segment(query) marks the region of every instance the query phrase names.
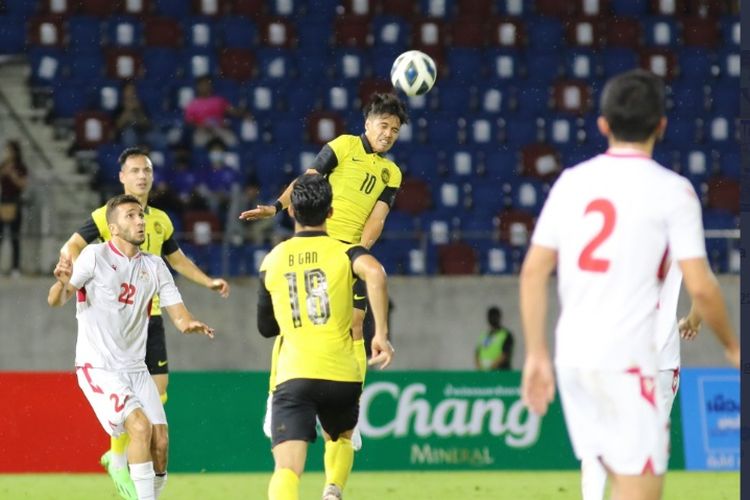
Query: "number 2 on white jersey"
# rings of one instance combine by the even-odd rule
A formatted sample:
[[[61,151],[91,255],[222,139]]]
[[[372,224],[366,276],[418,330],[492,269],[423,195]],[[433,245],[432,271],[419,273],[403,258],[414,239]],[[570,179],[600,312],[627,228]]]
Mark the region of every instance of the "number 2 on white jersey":
[[[616,211],[614,206],[609,200],[600,198],[592,201],[587,205],[584,214],[587,215],[592,212],[602,213],[603,219],[603,224],[600,230],[589,242],[584,248],[579,257],[578,264],[581,270],[592,272],[603,273],[608,270],[610,263],[609,259],[598,258],[594,256],[594,252],[609,238],[613,231],[616,221]]]

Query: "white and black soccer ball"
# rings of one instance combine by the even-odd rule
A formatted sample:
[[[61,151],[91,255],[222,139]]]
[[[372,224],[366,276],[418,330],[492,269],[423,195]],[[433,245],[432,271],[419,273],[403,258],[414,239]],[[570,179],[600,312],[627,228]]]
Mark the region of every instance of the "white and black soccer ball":
[[[429,91],[433,86],[437,76],[435,63],[429,55],[417,50],[410,50],[399,55],[395,60],[391,69],[391,81],[394,87],[409,96],[422,95]]]

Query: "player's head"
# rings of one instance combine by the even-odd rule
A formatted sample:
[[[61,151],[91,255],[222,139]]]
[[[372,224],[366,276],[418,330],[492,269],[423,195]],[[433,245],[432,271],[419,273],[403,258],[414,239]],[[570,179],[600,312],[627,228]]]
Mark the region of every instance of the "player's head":
[[[119,179],[123,185],[125,193],[140,197],[146,197],[152,188],[153,180],[153,168],[152,163],[146,152],[139,148],[126,148],[120,155],[118,160],[120,167]]]
[[[500,308],[496,306],[491,306],[487,311],[487,320],[490,326],[495,329],[500,329],[502,322],[502,312]]]
[[[656,138],[660,138],[666,125],[665,110],[665,93],[663,81],[657,76],[645,70],[637,69],[620,74],[609,80],[604,87],[600,101],[600,131],[609,138],[620,142],[637,143],[644,143]]]
[[[291,194],[291,205],[290,215],[302,226],[314,227],[315,226],[322,226],[332,212],[331,204],[332,202],[332,189],[330,183],[324,176],[317,174],[306,174],[297,178]]]
[[[145,230],[144,211],[142,206],[139,201],[135,196],[127,194],[115,195],[106,203],[106,218],[109,229],[112,236],[126,241],[136,246],[140,246],[145,240]]]
[[[397,139],[402,125],[408,123],[408,115],[404,105],[395,94],[385,93],[375,93],[363,109],[365,120],[365,134],[374,152],[385,153],[391,148]]]

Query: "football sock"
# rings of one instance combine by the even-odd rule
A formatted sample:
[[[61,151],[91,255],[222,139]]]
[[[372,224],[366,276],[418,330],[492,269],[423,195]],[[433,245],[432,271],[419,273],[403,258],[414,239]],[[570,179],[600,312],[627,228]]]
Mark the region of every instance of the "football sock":
[[[123,468],[128,466],[126,452],[129,441],[129,437],[127,433],[123,433],[116,437],[111,437],[111,449],[110,458],[112,466],[116,468]]]
[[[166,392],[164,394],[160,394],[160,397],[162,405],[165,405],[168,399],[168,396]]]
[[[299,500],[299,478],[291,469],[285,468],[275,470],[270,481],[268,489],[268,496],[269,500]]]
[[[138,498],[138,500],[155,500],[155,475],[153,466],[153,462],[144,462],[146,463],[130,464],[130,474],[133,481]]]
[[[597,458],[587,458],[582,461],[581,468],[581,486],[582,500],[603,500],[604,496],[607,477],[607,472]]]
[[[335,441],[326,441],[325,445],[324,462],[326,484],[334,484],[343,490],[352,469],[354,458],[354,451],[351,440],[340,437]]]
[[[167,472],[159,474],[155,474],[154,483],[154,498],[158,499],[167,482]]]
[[[354,355],[362,376],[363,383],[364,383],[367,367],[367,358],[365,345],[364,340],[365,339],[353,340]]]

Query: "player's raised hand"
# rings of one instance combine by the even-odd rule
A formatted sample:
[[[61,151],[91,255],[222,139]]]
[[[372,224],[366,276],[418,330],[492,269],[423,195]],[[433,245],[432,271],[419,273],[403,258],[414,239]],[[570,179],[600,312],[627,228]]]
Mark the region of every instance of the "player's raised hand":
[[[240,214],[239,219],[252,221],[253,220],[258,220],[267,218],[272,217],[276,215],[276,207],[271,205],[257,205],[256,209],[245,211]]]
[[[182,333],[187,334],[192,334],[196,333],[205,335],[211,339],[215,338],[214,337],[214,329],[202,322],[197,320],[189,320],[183,329]]]
[[[221,297],[226,298],[229,296],[230,290],[230,286],[226,280],[219,278],[215,279],[211,279],[211,283],[209,288],[219,293]]]
[[[375,336],[372,341],[371,348],[372,355],[368,363],[369,366],[379,366],[380,369],[384,369],[391,364],[395,351],[393,347],[389,341],[380,336]]]
[[[678,327],[679,333],[681,338],[685,340],[693,340],[697,335],[701,327],[701,322],[692,322],[689,317],[682,317],[678,322]]]
[[[58,262],[55,267],[53,273],[56,279],[65,285],[67,285],[71,277],[72,273],[72,260],[69,256],[61,255]]]
[[[548,356],[527,356],[523,369],[521,391],[523,402],[531,411],[540,416],[546,414],[549,404],[554,400],[555,387],[554,374],[551,362]]]

